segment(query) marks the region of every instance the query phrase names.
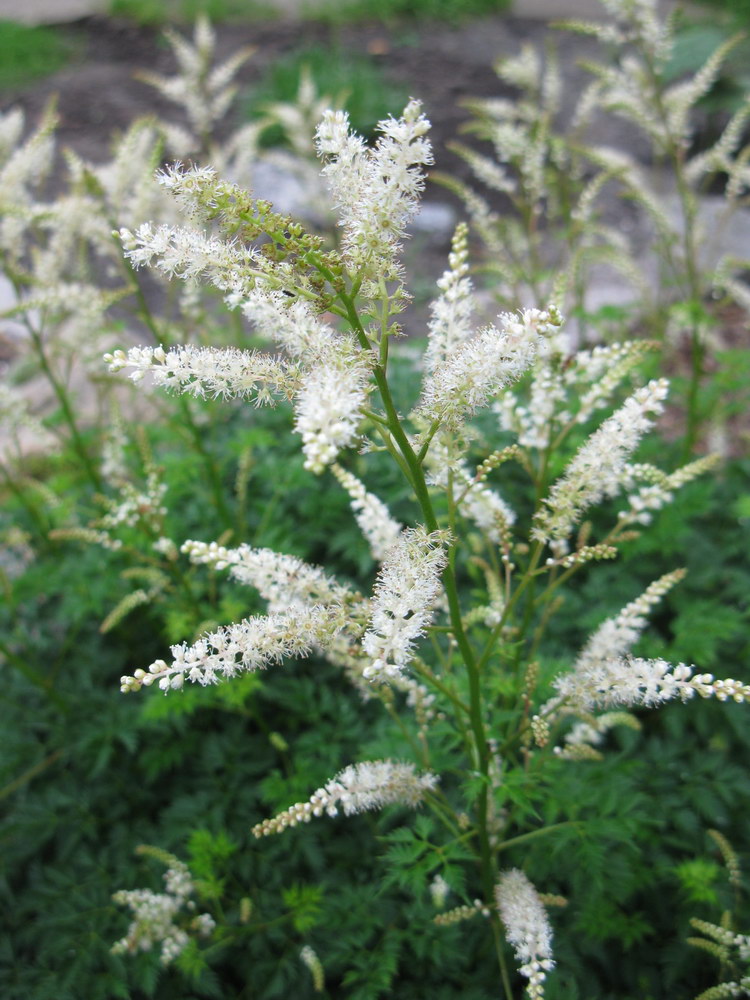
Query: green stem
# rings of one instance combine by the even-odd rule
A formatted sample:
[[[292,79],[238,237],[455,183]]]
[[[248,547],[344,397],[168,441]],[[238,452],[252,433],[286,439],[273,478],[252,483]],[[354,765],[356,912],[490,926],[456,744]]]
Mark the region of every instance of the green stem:
[[[45,770],[57,761],[62,755],[63,751],[59,749],[25,771],[18,777],[0,789],[0,800],[5,799]]]
[[[95,490],[100,491],[102,487],[101,478],[89,454],[75,419],[67,391],[54,373],[46,353],[43,343],[41,333],[34,328],[26,317],[26,326],[43,372],[51,386],[59,404],[66,424],[69,428],[74,449],[78,455],[87,476]]]
[[[520,835],[505,841],[498,845],[496,849],[499,852],[540,837],[554,831],[568,826],[575,825],[575,821],[565,821]]]
[[[492,853],[489,842],[488,823],[489,768],[490,754],[483,719],[483,707],[479,667],[463,626],[457,584],[453,568],[450,561],[442,574],[454,636],[467,671],[469,686],[469,709],[478,769],[483,779],[477,803],[477,815],[483,888],[487,899],[491,899],[495,879]],[[374,367],[374,375],[381,397],[391,433],[409,469],[411,484],[425,520],[425,527],[431,532],[439,530],[439,525],[435,514],[422,467],[403,428],[392,398],[384,366],[379,363]],[[352,298],[341,292],[339,296],[346,309],[349,321],[363,348],[370,350],[370,344]]]

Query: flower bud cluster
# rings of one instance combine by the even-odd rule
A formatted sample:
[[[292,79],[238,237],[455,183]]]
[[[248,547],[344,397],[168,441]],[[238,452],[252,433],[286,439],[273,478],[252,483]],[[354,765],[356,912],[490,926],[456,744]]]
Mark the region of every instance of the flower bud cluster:
[[[316,992],[323,992],[325,985],[324,968],[317,954],[311,947],[306,945],[300,950],[300,957],[302,961],[309,970],[313,979],[313,987]]]
[[[433,923],[439,926],[451,926],[469,919],[481,914],[486,917],[490,917],[490,911],[479,899],[475,899],[471,905],[463,905],[452,909],[443,913],[436,914],[433,918]]]
[[[436,787],[439,778],[431,772],[417,773],[413,764],[383,760],[377,760],[348,766],[325,785],[316,791],[307,802],[295,804],[275,817],[257,824],[252,830],[253,836],[258,837],[281,832],[285,829],[321,816],[325,813],[330,817],[336,817],[340,807],[346,816],[362,812],[379,809],[391,804],[401,804],[414,808],[420,803],[426,792]]]
[[[622,725],[632,729],[640,730],[640,723],[635,716],[625,712],[609,712],[597,717],[587,715],[587,721],[578,722],[565,737],[565,747],[554,747],[554,754],[562,759],[577,760],[585,759],[600,759],[601,755],[597,754],[594,758],[592,752],[593,748],[601,744],[607,731],[617,725]]]
[[[519,971],[528,980],[527,993],[529,1000],[540,1000],[543,996],[546,973],[555,967],[552,952],[552,931],[543,905],[536,890],[524,873],[517,869],[512,869],[502,873],[495,889],[497,907],[509,942],[514,946],[516,958],[521,964]]]
[[[652,465],[642,464],[626,465],[623,489],[635,491],[628,496],[629,508],[619,512],[618,517],[621,524],[639,523],[648,525],[652,518],[652,512],[660,509],[672,500],[674,491],[715,466],[720,456],[712,454],[696,460],[668,475]]]

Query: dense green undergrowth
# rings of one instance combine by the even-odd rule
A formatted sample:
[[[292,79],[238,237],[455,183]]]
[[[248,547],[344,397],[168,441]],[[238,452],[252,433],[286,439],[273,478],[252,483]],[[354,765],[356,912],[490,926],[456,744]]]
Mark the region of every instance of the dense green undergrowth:
[[[437,929],[430,921],[433,821],[423,815],[406,838],[389,817],[362,817],[305,828],[257,848],[248,835],[253,818],[302,798],[363,745],[372,757],[400,754],[399,744],[371,704],[354,702],[340,673],[316,658],[286,665],[267,680],[261,673],[227,685],[137,702],[116,695],[118,677],[209,619],[228,620],[248,612],[248,592],[225,584],[213,592],[193,569],[198,610],[160,603],[134,612],[103,637],[98,625],[127,590],[122,556],[61,542],[40,553],[20,576],[5,575],[6,600],[2,609],[5,753],[2,781],[3,904],[18,930],[2,942],[0,989],[9,1000],[130,997],[199,998],[314,996],[300,975],[299,947],[310,939],[326,958],[327,995],[365,999],[385,994],[493,997],[496,983],[477,981],[476,970],[486,963],[482,927]],[[719,828],[742,855],[750,849],[744,820],[750,780],[744,766],[750,744],[742,706],[689,705],[641,715],[642,732],[610,737],[606,762],[560,762],[543,781],[509,788],[506,809],[536,814],[546,824],[573,822],[522,852],[547,888],[571,900],[554,922],[559,971],[547,988],[551,999],[687,996],[711,980],[706,960],[685,950],[689,916],[716,917],[725,878],[714,861],[712,894],[696,903],[679,874],[685,860],[715,857],[705,829]],[[698,660],[705,670],[740,673],[748,655],[748,462],[735,460],[717,476],[690,485],[619,562],[594,567],[578,587],[564,594],[565,609],[548,638],[547,661],[575,646],[602,620],[676,563],[689,574],[662,607],[640,648],[645,655]],[[307,474],[292,443],[280,458],[287,414],[283,410],[236,414],[212,438],[228,488],[236,475],[237,455],[249,448],[253,458],[245,526],[247,539],[332,566],[340,576],[364,586],[373,566],[339,491]],[[124,922],[111,900],[112,886],[158,885],[159,867],[133,853],[140,843],[156,843],[196,864],[224,902],[237,936],[182,956],[174,970],[162,970],[154,954],[131,962],[108,953]],[[155,429],[150,442],[168,483],[171,537],[200,537],[212,504],[190,450],[176,446],[169,433]],[[72,456],[62,454],[47,471],[47,485],[84,503]],[[396,479],[384,477],[379,489],[396,514],[408,516],[408,504]],[[34,530],[12,502],[3,523]],[[243,896],[254,902],[246,925],[237,916]],[[64,524],[70,508],[50,515]],[[454,886],[459,868],[447,858]],[[513,473],[505,491],[513,500]]]

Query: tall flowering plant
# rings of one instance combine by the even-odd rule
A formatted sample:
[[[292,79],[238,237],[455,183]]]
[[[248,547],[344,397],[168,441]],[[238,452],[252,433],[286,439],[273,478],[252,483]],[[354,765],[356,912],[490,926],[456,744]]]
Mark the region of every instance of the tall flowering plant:
[[[555,303],[498,317],[477,329],[465,225],[459,225],[432,310],[418,396],[410,413],[401,413],[394,400],[391,349],[408,296],[400,262],[401,242],[418,208],[426,168],[432,161],[428,122],[414,99],[399,117],[380,122],[380,137],[372,148],[352,132],[343,112],[327,112],[317,129],[317,148],[342,231],[337,249],[207,168],[170,167],[160,177],[191,224],[142,226],[119,233],[130,264],[151,267],[173,278],[211,283],[273,345],[274,351],[186,346],[135,348],[106,355],[110,370],[179,393],[265,405],[288,400],[308,471],[344,488],[377,568],[370,596],[297,557],[222,539],[184,540],[181,551],[195,565],[226,573],[267,601],[267,613],[219,626],[120,680],[125,693],[153,686],[175,698],[186,684],[223,684],[241,672],[283,669],[283,662],[312,654],[327,658],[353,686],[355,697],[380,700],[401,733],[398,757],[349,761],[321,787],[274,817],[248,816],[248,830],[259,839],[311,821],[400,806],[431,810],[444,836],[435,848],[432,889],[440,927],[480,915],[488,921],[506,997],[513,997],[508,955],[514,953],[530,997],[541,997],[555,957],[547,906],[561,901],[538,891],[523,868],[523,843],[556,830],[510,807],[520,785],[530,797],[546,769],[601,756],[609,728],[638,723],[627,710],[695,697],[746,700],[750,686],[680,665],[631,655],[651,609],[681,577],[679,569],[662,577],[581,642],[581,652],[566,665],[544,663],[544,636],[562,587],[589,562],[612,558],[685,483],[712,465],[710,457],[669,472],[636,459],[637,447],[664,409],[669,385],[655,378],[617,402],[618,391],[653,345],[640,340],[573,352]],[[357,473],[376,451],[392,459],[412,498],[397,519]],[[509,462],[528,480],[532,506],[516,512],[499,490]],[[464,874],[459,882],[442,862],[458,844]],[[139,941],[157,941],[145,909],[138,912]],[[323,958],[306,946],[304,960],[321,983]],[[588,514],[604,502],[603,527],[596,535]],[[171,935],[167,956],[190,933]],[[507,851],[516,851],[518,868],[505,864]],[[444,909],[449,891],[460,904]]]

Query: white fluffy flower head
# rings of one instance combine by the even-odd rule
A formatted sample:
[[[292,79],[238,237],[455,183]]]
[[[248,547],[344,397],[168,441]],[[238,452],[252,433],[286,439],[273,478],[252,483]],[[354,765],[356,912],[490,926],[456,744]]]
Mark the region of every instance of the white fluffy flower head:
[[[544,994],[544,984],[546,973],[554,967],[552,948],[552,933],[545,909],[535,888],[523,872],[517,869],[512,869],[502,873],[495,889],[497,907],[509,941],[514,947],[517,960],[521,963],[519,972],[528,979],[527,994],[529,1000],[539,1000]]]

